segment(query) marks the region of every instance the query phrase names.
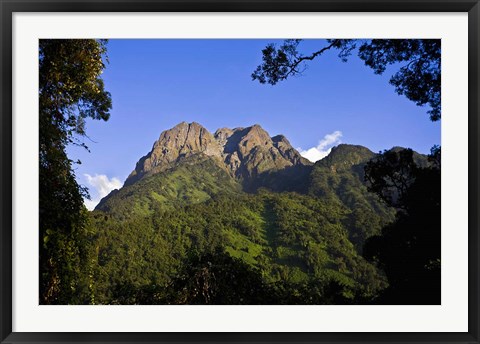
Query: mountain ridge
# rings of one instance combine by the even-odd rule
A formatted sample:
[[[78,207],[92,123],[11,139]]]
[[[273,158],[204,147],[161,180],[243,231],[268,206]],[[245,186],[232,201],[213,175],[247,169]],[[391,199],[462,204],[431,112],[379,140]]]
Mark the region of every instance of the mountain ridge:
[[[333,148],[327,157],[315,163],[306,162],[283,135],[270,136],[259,124],[244,128],[221,128],[212,133],[197,123],[182,123],[162,133],[149,153],[140,159],[130,177],[130,181],[104,198],[90,215],[94,224],[100,269],[97,275],[105,289],[98,291],[100,303],[115,303],[125,297],[124,291],[133,288],[170,285],[182,265],[192,252],[207,253],[219,248],[227,255],[259,271],[265,283],[296,290],[302,286],[318,286],[316,293],[321,303],[329,302],[324,295],[332,285],[343,300],[353,300],[356,296],[372,298],[387,286],[385,277],[377,267],[365,260],[362,255],[364,243],[394,220],[396,211],[383,202],[376,194],[369,192],[364,177],[364,166],[378,155],[363,146],[342,144]],[[123,288],[126,274],[130,279]]]
[[[203,154],[216,160],[219,166],[223,168],[234,177],[242,179],[251,177],[267,171],[282,169],[289,166],[302,165],[310,166],[313,164],[301,156],[299,152],[294,149],[283,135],[277,135],[272,138],[260,125],[256,124],[245,128],[239,127],[234,129],[224,128],[217,129],[213,134],[197,122],[188,123],[182,122],[172,128],[162,132],[150,151],[138,161],[135,168],[125,181],[125,185],[132,184],[145,176],[160,172],[172,167],[186,157],[197,154]]]
[[[233,183],[237,182],[242,185],[243,191],[254,192],[260,188],[265,187],[275,192],[292,191],[303,193],[311,192],[315,189],[314,193],[323,194],[323,191],[318,191],[312,179],[315,175],[329,173],[353,172],[358,176],[359,182],[363,185],[363,168],[365,163],[377,155],[364,146],[357,145],[343,144],[333,147],[329,155],[323,159],[313,163],[301,156],[284,135],[280,134],[271,137],[258,123],[248,127],[224,128],[219,128],[213,134],[200,124],[196,122],[181,122],[175,126],[162,132],[159,137],[154,143],[151,150],[137,162],[135,168],[129,175],[122,188],[130,186],[144,179],[160,173],[167,173],[186,163],[190,164],[201,161],[210,160],[209,169],[213,170],[215,166],[227,173],[232,179]],[[109,199],[117,194],[119,190],[113,190],[110,194],[103,198],[95,209],[101,210]],[[399,151],[402,147],[394,147],[390,150]],[[418,158],[423,156],[417,153]]]
[[[258,123],[248,127],[226,128],[219,128],[213,134],[197,122],[182,122],[171,128],[162,132],[148,153],[140,159],[120,190],[131,186],[140,181],[158,174],[179,173],[178,168],[186,164],[207,166],[208,173],[218,175],[220,170],[226,175],[222,177],[222,182],[236,187],[228,186],[228,190],[241,189],[246,192],[255,192],[261,188],[266,188],[274,192],[295,191],[303,194],[328,195],[336,188],[332,182],[345,174],[355,173],[354,184],[364,189],[364,165],[378,154],[361,145],[341,144],[332,148],[330,153],[325,158],[313,163],[302,157],[283,134],[279,134],[271,137]],[[176,204],[175,198],[182,194],[188,204],[191,200],[185,193],[188,188],[197,190],[191,194],[202,194],[201,199],[211,197],[216,193],[211,190],[205,193],[203,189],[189,183],[187,176],[185,184],[178,180],[174,183],[178,189],[166,197]],[[102,199],[95,209],[100,210],[109,209],[108,203],[111,198],[125,197],[125,193],[116,189]],[[186,168],[182,173],[195,173],[202,176],[203,171],[192,172],[195,168]],[[421,163],[426,160],[425,156],[415,152],[416,159]],[[389,150],[397,152],[405,148],[395,146]],[[337,190],[333,192],[340,195],[341,191]],[[367,193],[369,199],[373,198]]]

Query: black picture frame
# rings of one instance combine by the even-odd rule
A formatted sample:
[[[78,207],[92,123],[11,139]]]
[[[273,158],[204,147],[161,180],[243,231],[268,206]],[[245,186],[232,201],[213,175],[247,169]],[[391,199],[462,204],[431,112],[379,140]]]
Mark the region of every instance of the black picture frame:
[[[123,0],[78,0],[74,1],[62,0],[0,0],[1,40],[0,101],[1,107],[0,138],[1,142],[0,159],[0,277],[0,343],[179,343],[216,342],[255,343],[282,343],[321,342],[349,343],[368,342],[425,343],[443,342],[456,343],[479,343],[479,253],[480,245],[478,232],[479,226],[479,144],[480,124],[479,119],[480,75],[479,0],[391,0],[231,0],[143,0],[139,1]],[[468,12],[468,146],[468,174],[469,206],[468,231],[469,238],[468,249],[469,264],[468,271],[468,332],[462,333],[269,333],[94,333],[87,332],[77,333],[26,333],[12,332],[12,133],[12,16],[14,12],[186,12],[194,12]]]

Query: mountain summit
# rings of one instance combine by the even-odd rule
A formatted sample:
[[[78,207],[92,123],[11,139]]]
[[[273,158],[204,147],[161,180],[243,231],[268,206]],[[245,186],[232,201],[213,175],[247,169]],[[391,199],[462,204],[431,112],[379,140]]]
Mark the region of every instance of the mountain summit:
[[[154,144],[151,151],[137,162],[135,169],[126,180],[125,185],[130,185],[142,178],[172,168],[193,156],[209,157],[233,177],[244,180],[256,177],[264,173],[278,171],[297,166],[308,166],[312,165],[308,160],[304,158],[294,149],[283,135],[278,135],[273,138],[258,124],[245,128],[220,128],[212,135],[206,128],[195,122],[190,123],[182,122],[172,128],[161,133],[160,137]]]
[[[101,200],[92,215],[99,233],[97,254],[102,273],[97,273],[105,291],[103,302],[117,302],[118,298],[127,297],[129,303],[142,303],[132,294],[125,294],[125,276],[136,286],[175,286],[181,279],[175,279],[184,264],[191,267],[190,252],[211,252],[218,249],[227,257],[231,257],[256,270],[265,285],[279,285],[282,290],[294,290],[296,295],[308,295],[302,292],[314,286],[320,303],[325,303],[325,291],[351,300],[357,295],[369,299],[385,286],[385,277],[360,255],[368,237],[379,234],[385,225],[393,221],[395,213],[374,194],[369,192],[363,178],[363,168],[368,161],[375,157],[374,153],[362,146],[340,145],[333,149],[327,157],[313,164],[302,157],[283,135],[271,136],[259,124],[243,128],[221,128],[212,133],[199,124],[183,122],[161,133],[149,153],[140,159],[122,188],[113,191]],[[234,281],[243,278],[237,267],[230,267]],[[296,303],[296,296],[290,300],[279,296],[282,301]],[[203,280],[203,271],[200,279],[187,275],[189,281]],[[167,294],[162,292],[154,294],[162,297]],[[309,297],[309,303],[318,301]],[[176,292],[170,295],[182,295]]]
[[[91,215],[96,233],[94,259],[98,259],[98,270],[95,274],[100,303],[118,304],[151,302],[172,304],[170,297],[177,297],[180,303],[197,303],[184,298],[185,285],[190,285],[195,298],[199,290],[209,290],[219,282],[234,286],[222,295],[222,287],[207,296],[224,295],[238,295],[234,282],[244,278],[245,266],[259,272],[254,284],[279,287],[270,293],[285,303],[307,303],[326,304],[340,298],[350,305],[353,300],[374,300],[387,285],[385,274],[361,255],[368,239],[382,233],[382,229],[395,220],[397,211],[368,190],[364,176],[366,164],[378,155],[363,146],[342,144],[333,148],[327,157],[313,164],[302,158],[283,135],[271,136],[259,125],[242,128],[221,128],[212,133],[197,123],[182,123],[162,133],[149,153],[140,159],[123,187],[103,198]],[[198,259],[191,254],[196,253],[217,255],[221,253],[220,260]],[[402,152],[402,148],[394,147],[392,152]],[[228,261],[238,264],[221,267]],[[249,285],[246,295],[253,293]],[[417,153],[418,159],[428,158]],[[210,270],[218,265],[222,270]]]

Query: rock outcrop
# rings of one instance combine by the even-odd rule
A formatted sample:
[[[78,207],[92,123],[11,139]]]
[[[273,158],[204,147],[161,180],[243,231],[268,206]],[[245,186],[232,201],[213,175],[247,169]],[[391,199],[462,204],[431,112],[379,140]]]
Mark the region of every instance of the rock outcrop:
[[[252,178],[269,171],[276,171],[295,166],[310,166],[310,162],[304,158],[294,149],[283,135],[278,135],[272,138],[260,125],[256,124],[250,127],[233,129],[225,128],[218,129],[213,135],[205,128],[199,124],[182,122],[174,127],[161,133],[160,137],[154,144],[151,151],[137,162],[135,169],[126,180],[125,184],[130,185],[144,176],[160,172],[172,167],[191,156],[201,154],[211,157],[221,167],[230,173],[233,177],[241,179]]]

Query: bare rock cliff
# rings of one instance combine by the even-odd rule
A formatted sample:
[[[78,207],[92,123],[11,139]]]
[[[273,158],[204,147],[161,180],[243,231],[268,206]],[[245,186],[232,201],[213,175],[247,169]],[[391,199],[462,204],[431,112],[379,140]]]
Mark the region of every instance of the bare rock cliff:
[[[233,129],[225,128],[218,129],[213,136],[206,128],[199,124],[182,122],[171,129],[162,132],[159,138],[154,144],[151,151],[137,162],[135,169],[124,184],[128,185],[143,177],[168,169],[194,155],[201,155],[208,156],[215,160],[219,166],[226,170],[234,177],[242,179],[254,177],[264,172],[281,170],[290,167],[300,165],[312,165],[309,161],[305,159],[294,149],[283,135],[278,135],[272,138],[258,123],[250,127]]]

